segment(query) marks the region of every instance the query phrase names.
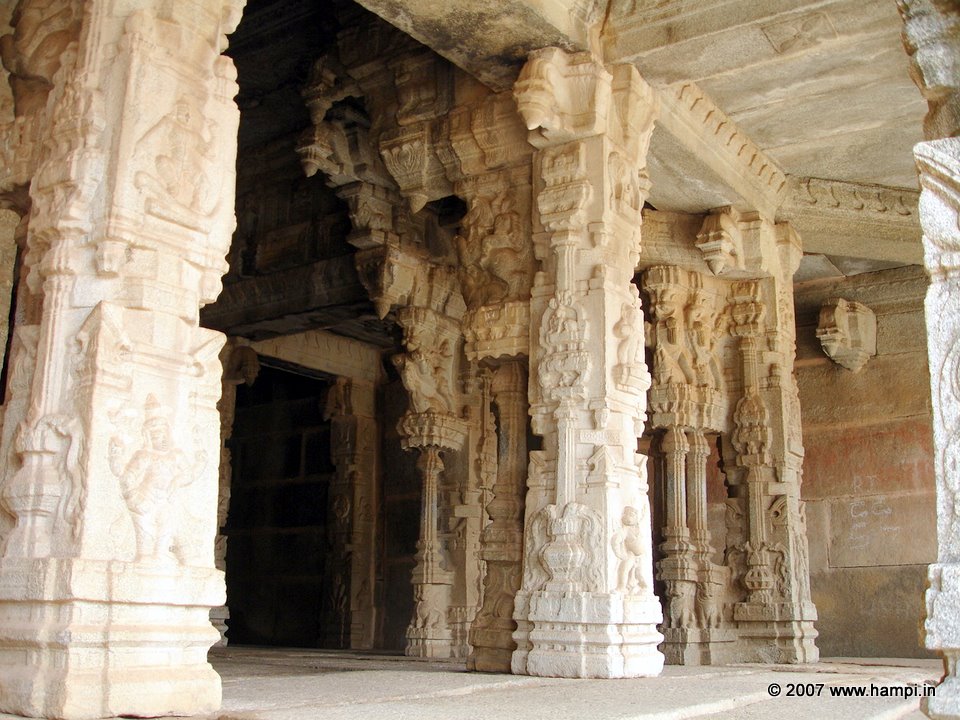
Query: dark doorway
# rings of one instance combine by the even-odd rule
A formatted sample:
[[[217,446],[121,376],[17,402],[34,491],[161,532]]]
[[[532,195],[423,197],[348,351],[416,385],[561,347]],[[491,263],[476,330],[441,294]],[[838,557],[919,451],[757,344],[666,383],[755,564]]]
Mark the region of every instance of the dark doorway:
[[[328,491],[334,471],[330,455],[330,423],[322,418],[329,380],[264,366],[254,385],[238,387],[233,435],[230,444],[232,456],[232,490],[227,526],[227,588],[230,616],[228,623],[230,643],[317,647],[341,647],[336,626],[348,625],[349,618],[331,617],[329,578],[325,578],[328,550]]]

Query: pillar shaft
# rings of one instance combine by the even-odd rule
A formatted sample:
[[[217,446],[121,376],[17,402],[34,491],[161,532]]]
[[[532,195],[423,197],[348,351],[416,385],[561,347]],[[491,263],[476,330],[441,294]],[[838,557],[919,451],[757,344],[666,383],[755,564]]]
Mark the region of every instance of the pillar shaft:
[[[545,676],[612,677],[659,674],[664,659],[656,648],[662,637],[655,628],[661,617],[660,605],[653,593],[649,510],[646,490],[645,459],[636,452],[649,380],[643,361],[643,325],[637,292],[631,281],[639,253],[640,210],[646,190],[645,157],[656,109],[654,94],[631,66],[603,67],[586,54],[568,55],[554,48],[533,53],[515,87],[515,97],[535,148],[535,251],[541,266],[532,291],[530,394],[534,432],[543,436],[543,450],[533,453],[525,512],[524,571],[514,610],[517,648],[511,661],[514,672]]]
[[[232,229],[238,111],[232,101],[237,92],[232,62],[219,54],[239,18],[241,2],[159,5],[145,0],[113,3],[90,0],[76,19],[75,52],[65,53],[35,130],[42,139],[30,191],[32,205],[27,241],[28,285],[43,298],[39,324],[19,327],[8,427],[17,429],[3,436],[0,502],[17,523],[3,538],[0,584],[0,710],[26,715],[70,718],[212,712],[220,705],[220,680],[206,661],[206,650],[220,637],[207,618],[210,608],[224,604],[223,574],[213,566],[217,516],[221,334],[198,327],[198,309],[218,296]],[[60,27],[30,24],[45,14],[24,12],[14,35],[18,50]]]

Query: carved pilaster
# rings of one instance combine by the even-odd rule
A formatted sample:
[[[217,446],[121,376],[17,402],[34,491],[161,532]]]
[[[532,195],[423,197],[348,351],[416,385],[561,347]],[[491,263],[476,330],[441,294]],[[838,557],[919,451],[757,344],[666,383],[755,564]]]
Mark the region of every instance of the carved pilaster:
[[[533,455],[525,512],[524,574],[514,607],[516,649],[512,659],[513,672],[549,676],[619,677],[658,674],[664,657],[655,649],[662,636],[655,630],[662,613],[653,593],[645,460],[635,452],[644,417],[645,372],[641,355],[643,328],[637,291],[630,283],[639,253],[640,212],[647,189],[645,158],[656,110],[654,94],[631,66],[604,67],[586,54],[570,55],[553,48],[533,53],[515,85],[514,95],[535,147],[535,254],[541,265],[535,281],[531,309],[530,398],[534,432],[543,436],[544,450]]]
[[[66,19],[65,35],[47,42],[15,36],[4,42],[4,61],[26,79],[34,62],[50,65],[44,117],[29,128],[40,144],[30,188],[31,212],[27,245],[28,284],[43,297],[42,315],[34,333],[22,328],[19,353],[35,350],[35,370],[16,390],[28,409],[17,431],[4,437],[0,501],[18,522],[6,538],[0,568],[5,608],[0,641],[0,710],[34,716],[78,717],[212,712],[220,705],[220,682],[204,654],[220,636],[209,623],[209,608],[224,604],[223,574],[214,565],[220,420],[216,405],[221,393],[220,334],[198,327],[198,308],[217,299],[234,222],[233,204],[238,112],[232,100],[237,92],[233,62],[220,54],[239,18],[242,2],[164,6],[140,1],[121,5],[93,0],[70,20],[75,5],[59,6],[47,26],[44,3],[20,18],[46,32]],[[67,52],[53,52],[60,38]],[[68,28],[79,21],[78,36]]]
[[[527,376],[524,360],[514,360],[497,368],[493,375],[492,394],[498,410],[499,430],[497,438],[498,457],[496,481],[493,487],[493,497],[487,506],[491,521],[484,530],[481,555],[487,565],[482,607],[471,630],[471,644],[475,650],[470,663],[475,670],[497,672],[510,672],[511,656],[517,645],[511,637],[517,626],[513,618],[514,599],[521,582],[523,515],[523,496],[527,457]]]
[[[644,273],[642,287],[650,294],[652,315],[653,383],[649,393],[652,427],[664,430],[659,447],[665,461],[663,482],[666,501],[663,551],[664,557],[658,564],[658,578],[665,582],[667,598],[663,649],[668,662],[675,664],[703,664],[730,661],[733,636],[730,626],[723,627],[720,604],[725,586],[723,569],[712,564],[713,549],[707,529],[706,464],[710,449],[705,435],[726,429],[729,389],[723,375],[726,283],[674,266],[653,266]],[[745,256],[742,245],[737,246],[732,265],[735,269]],[[727,267],[714,267],[715,272],[731,270]]]
[[[217,405],[220,416],[219,488],[217,510],[217,533],[214,549],[214,561],[218,570],[226,572],[227,536],[223,534],[228,517],[231,493],[232,459],[228,443],[232,436],[236,406],[236,389],[239,384],[252,385],[260,371],[259,361],[255,351],[250,348],[228,340],[220,354],[223,373],[221,397]],[[221,640],[216,645],[225,646],[228,642],[226,621],[230,618],[228,606],[224,605],[210,610],[210,620],[220,633]]]

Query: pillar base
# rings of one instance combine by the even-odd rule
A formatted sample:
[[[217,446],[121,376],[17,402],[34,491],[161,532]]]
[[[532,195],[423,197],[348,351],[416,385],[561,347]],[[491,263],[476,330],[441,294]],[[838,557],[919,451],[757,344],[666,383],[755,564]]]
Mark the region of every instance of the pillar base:
[[[531,594],[518,593],[517,609],[529,608],[529,632],[527,637],[517,637],[518,649],[513,655],[512,668],[514,673],[546,677],[603,678],[645,677],[660,675],[665,658],[657,648],[663,637],[656,628],[663,618],[660,603],[654,598],[642,598],[617,594],[539,591]],[[527,630],[519,631],[517,635],[525,635]]]
[[[220,637],[209,621],[209,607],[223,604],[223,573],[210,568],[151,567],[141,564],[64,559],[0,562],[0,712],[75,720],[125,715],[147,716],[200,714],[216,711],[221,703],[221,680],[206,659],[207,651]]]
[[[487,626],[480,629],[476,627],[476,620],[471,632],[471,641],[473,652],[468,661],[468,669],[482,672],[511,673],[511,660],[516,644],[511,637],[516,629],[516,622],[506,618],[486,618]]]
[[[663,629],[664,641],[661,647],[667,664],[693,666],[726,664],[739,661],[740,657],[736,649],[737,632],[731,629],[669,628]]]
[[[818,633],[813,624],[817,617],[816,610],[812,603],[797,605],[783,603],[768,605],[753,603],[739,603],[734,608],[734,616],[738,629],[738,658],[742,662],[787,663],[816,663],[819,659],[819,651],[815,644]]]
[[[453,638],[452,633],[449,629],[427,628],[407,628],[407,643],[404,654],[408,657],[431,658],[449,658],[453,656]]]

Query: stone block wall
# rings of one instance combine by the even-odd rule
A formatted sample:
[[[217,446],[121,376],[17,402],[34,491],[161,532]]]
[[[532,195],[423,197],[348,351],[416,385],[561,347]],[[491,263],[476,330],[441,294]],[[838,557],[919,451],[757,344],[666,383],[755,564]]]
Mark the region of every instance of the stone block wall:
[[[802,496],[806,503],[812,595],[819,612],[819,645],[822,656],[927,657],[920,641],[926,568],[936,557],[936,514],[929,381],[923,308],[926,279],[921,268],[913,266],[797,285],[797,365],[805,451]],[[819,310],[824,301],[838,297],[865,304],[877,315],[877,354],[855,373],[826,357],[816,335]]]

